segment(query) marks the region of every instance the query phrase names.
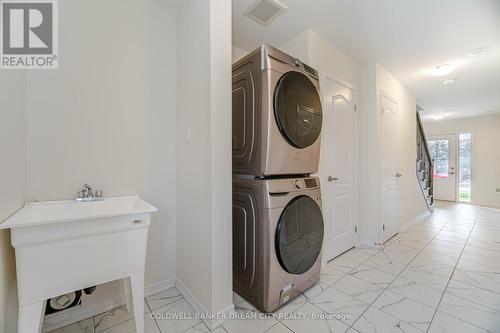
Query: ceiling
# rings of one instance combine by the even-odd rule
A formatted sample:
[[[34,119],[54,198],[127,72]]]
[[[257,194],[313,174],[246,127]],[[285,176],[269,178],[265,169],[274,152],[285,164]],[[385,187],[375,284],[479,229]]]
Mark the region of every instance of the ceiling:
[[[267,27],[261,25],[241,14],[249,7],[253,0],[233,0],[233,45],[251,51],[263,42],[278,46],[309,28],[322,36],[361,64],[377,60],[416,95],[418,103],[424,110],[424,117],[438,113],[445,113],[449,118],[482,115],[500,111],[500,0],[494,0],[356,0],[279,0],[289,8]],[[454,61],[458,66],[455,72],[443,78],[430,76],[429,69],[433,66]],[[487,48],[486,52],[471,56],[470,51],[478,48]],[[455,78],[455,84],[445,86],[441,83],[448,78]]]

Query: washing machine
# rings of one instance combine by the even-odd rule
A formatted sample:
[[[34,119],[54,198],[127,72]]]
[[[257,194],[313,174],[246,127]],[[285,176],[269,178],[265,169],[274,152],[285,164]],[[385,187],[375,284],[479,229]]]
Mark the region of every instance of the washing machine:
[[[316,173],[318,169],[320,149],[320,136],[323,118],[319,87],[318,71],[300,61],[268,45],[264,45],[233,65],[232,74],[232,136],[233,174],[252,175],[256,177],[264,177],[278,175],[302,175]]]
[[[321,203],[319,178],[314,177],[304,178],[270,179],[233,179],[233,289],[262,312],[272,312],[294,298],[319,281],[324,230]]]

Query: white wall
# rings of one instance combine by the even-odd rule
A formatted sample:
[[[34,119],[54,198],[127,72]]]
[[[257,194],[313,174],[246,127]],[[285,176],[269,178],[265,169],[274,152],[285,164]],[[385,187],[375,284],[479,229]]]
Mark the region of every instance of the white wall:
[[[185,2],[179,17],[179,59],[177,137],[177,249],[178,277],[200,303],[198,308],[211,312],[220,312],[232,305],[231,208],[231,34],[230,26],[231,18],[231,2],[227,0],[223,1],[190,0]]]
[[[160,209],[153,216],[149,239],[146,273],[146,285],[153,284],[176,276],[176,163],[177,35],[177,13],[166,7],[159,1],[111,0],[103,2],[97,0],[81,1],[71,0],[60,4],[60,69],[52,71],[30,71],[28,77],[27,118],[28,128],[28,199],[33,200],[53,200],[74,198],[78,189],[86,182],[103,190],[105,196],[137,194]]]
[[[232,46],[232,63],[234,63],[248,54],[249,52],[245,50],[235,46]]]
[[[359,168],[360,184],[359,188],[360,194],[359,211],[359,242],[366,245],[371,246],[379,242],[380,216],[380,207],[381,203],[380,190],[380,170],[378,161],[379,151],[378,127],[379,117],[379,113],[377,87],[377,73],[376,64],[368,64],[361,67],[361,93],[359,113],[359,137],[360,141],[359,158]]]
[[[495,190],[500,187],[500,115],[496,115],[436,121],[424,122],[424,129],[427,136],[456,133],[467,131],[472,133],[472,170],[471,193],[472,203],[489,206],[500,207],[500,193]]]
[[[211,204],[212,218],[212,237],[211,241],[212,269],[212,304],[210,310],[214,312],[228,311],[233,308],[232,251],[232,65],[231,53],[232,35],[231,25],[232,21],[232,0],[212,0],[210,8],[210,43],[211,71],[210,75],[211,105],[211,164],[212,200]]]
[[[174,11],[166,7],[167,2],[157,1],[111,0],[104,3],[93,1],[69,1],[60,6],[60,69],[51,71],[13,72],[1,75],[2,134],[1,149],[10,158],[0,166],[2,181],[0,215],[2,219],[12,214],[26,200],[52,200],[73,198],[83,182],[104,190],[105,196],[138,194],[159,208],[152,221],[146,267],[146,285],[152,285],[179,277],[202,310],[217,312],[232,308],[231,190],[231,1],[186,0]],[[15,300],[11,311],[4,311],[8,290],[15,280],[13,254],[7,232],[1,232],[0,237],[1,254],[0,259],[0,316],[12,313],[9,318],[17,319]],[[116,283],[99,286],[93,298],[101,301],[120,292]],[[86,312],[85,303],[79,313]]]
[[[318,70],[322,74],[328,74],[333,75],[356,86],[358,86],[360,66],[354,59],[345,54],[311,29],[307,29],[292,39],[288,41],[278,48],[300,59]]]
[[[22,71],[9,71],[5,70],[0,72],[0,154],[1,158],[0,169],[0,222],[9,217],[24,204],[26,196],[26,116],[25,104],[26,96],[26,73]],[[14,251],[10,244],[10,231],[1,229],[0,234],[0,332],[8,333],[17,331],[17,300]]]
[[[380,171],[378,167],[380,155],[378,123],[380,119],[380,97],[381,91],[390,96],[398,102],[399,133],[395,133],[399,142],[399,172],[403,175],[399,180],[399,220],[402,227],[424,213],[427,209],[416,175],[416,97],[394,77],[380,65],[376,63],[363,65],[362,71],[361,126],[360,130],[361,146],[360,156],[361,220],[361,239],[363,243],[370,244],[380,241],[380,202]]]

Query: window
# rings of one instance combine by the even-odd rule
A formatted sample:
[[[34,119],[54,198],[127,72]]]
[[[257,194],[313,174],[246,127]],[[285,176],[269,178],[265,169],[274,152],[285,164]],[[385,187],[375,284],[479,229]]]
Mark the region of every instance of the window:
[[[434,162],[434,179],[448,179],[449,175],[449,140],[429,140],[428,144],[431,156],[431,158]]]
[[[472,147],[471,142],[472,137],[471,133],[460,133],[459,136],[459,186],[459,201],[464,201],[469,202],[471,199],[471,151]]]

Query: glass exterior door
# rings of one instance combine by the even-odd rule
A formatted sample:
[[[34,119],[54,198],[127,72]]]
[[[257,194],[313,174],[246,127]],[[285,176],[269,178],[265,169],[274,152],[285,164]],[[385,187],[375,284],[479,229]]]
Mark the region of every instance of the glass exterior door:
[[[433,174],[434,182],[434,196],[436,200],[456,201],[456,135],[451,135],[435,136],[428,139],[428,144],[431,156],[434,166]]]

